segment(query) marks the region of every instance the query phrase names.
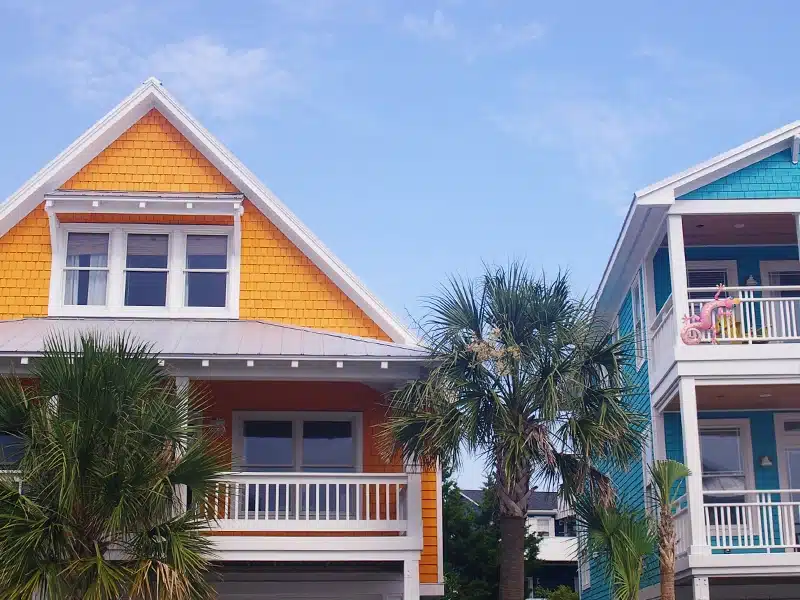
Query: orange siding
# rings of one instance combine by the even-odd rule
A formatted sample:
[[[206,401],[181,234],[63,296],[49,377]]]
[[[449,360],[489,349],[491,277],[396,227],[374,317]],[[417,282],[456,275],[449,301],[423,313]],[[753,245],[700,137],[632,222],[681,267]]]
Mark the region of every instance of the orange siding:
[[[390,339],[385,333],[250,202],[245,202],[245,212],[242,218],[242,251],[240,305],[240,317],[244,319],[260,319],[386,340]],[[66,190],[195,192],[226,193],[239,191],[156,110],[152,110],[109,146],[61,187]],[[150,216],[117,219],[122,222],[172,223],[171,217]],[[99,215],[86,220],[106,222],[113,217]],[[81,215],[68,215],[68,221],[81,221]]]
[[[0,239],[0,318],[5,319],[46,316],[48,311],[49,285],[51,254],[48,219],[43,206],[39,206],[25,217]]]
[[[236,188],[159,112],[153,109],[143,117],[63,185],[62,190],[145,191],[216,193],[237,192]]]
[[[389,340],[388,336],[284,235],[258,210],[250,202],[246,202],[242,223],[242,244],[240,310],[240,319],[261,319],[334,331],[365,337]]]
[[[382,405],[382,397],[377,391],[363,384],[355,383],[257,381],[209,381],[195,383],[203,386],[211,396],[211,406],[206,412],[209,419],[223,419],[225,424],[225,436],[230,442],[231,434],[232,412],[238,410],[293,411],[333,411],[362,413],[364,431],[363,448],[363,468],[365,472],[398,472],[402,470],[400,462],[387,463],[380,454],[375,436],[376,427],[385,420],[385,410]],[[439,583],[438,572],[438,544],[437,495],[440,491],[437,485],[435,472],[425,472],[422,477],[423,547],[420,565],[420,575],[422,583]]]

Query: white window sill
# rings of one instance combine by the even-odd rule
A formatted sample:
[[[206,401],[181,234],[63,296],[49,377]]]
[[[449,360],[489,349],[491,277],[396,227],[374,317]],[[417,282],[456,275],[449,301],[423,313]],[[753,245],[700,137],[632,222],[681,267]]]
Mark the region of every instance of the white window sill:
[[[105,318],[132,318],[155,319],[238,319],[238,309],[220,308],[187,307],[177,308],[151,307],[126,307],[112,310],[102,306],[90,305],[92,306],[64,306],[50,307],[49,316],[62,317]]]

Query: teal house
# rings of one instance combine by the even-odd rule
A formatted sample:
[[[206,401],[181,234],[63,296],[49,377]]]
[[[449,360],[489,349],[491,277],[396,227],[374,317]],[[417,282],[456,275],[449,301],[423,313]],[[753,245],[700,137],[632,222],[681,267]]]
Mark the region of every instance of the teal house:
[[[631,337],[638,358],[627,374],[637,390],[627,400],[650,418],[649,441],[640,462],[623,472],[611,473],[620,497],[630,505],[645,507],[649,482],[647,465],[653,460],[672,458],[684,462],[693,473],[684,481],[678,514],[677,596],[679,600],[776,599],[800,598],[800,285],[798,251],[800,224],[800,121],[770,133],[635,193],[599,287],[597,308],[618,333]],[[579,566],[581,600],[604,600],[612,594],[599,557],[592,557]],[[646,560],[640,599],[659,598],[659,571],[656,556]]]

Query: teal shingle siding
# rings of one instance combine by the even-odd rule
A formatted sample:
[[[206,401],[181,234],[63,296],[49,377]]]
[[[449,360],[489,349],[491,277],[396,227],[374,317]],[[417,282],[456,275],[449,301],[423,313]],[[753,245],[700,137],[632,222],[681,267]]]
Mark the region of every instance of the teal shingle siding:
[[[798,260],[798,245],[777,245],[775,246],[691,246],[686,248],[686,261],[715,260],[736,260],[738,284],[743,286],[751,275],[756,281],[759,286],[767,284],[760,281],[760,261],[787,260]],[[659,248],[653,258],[653,273],[656,312],[661,309],[671,293],[670,266],[667,248]]]
[[[610,473],[620,499],[631,508],[644,509],[644,495],[643,466],[640,460],[624,471],[615,470]],[[635,410],[643,413],[650,419],[650,401],[647,362],[645,361],[638,370],[633,365],[629,368],[627,374],[630,385],[634,387],[636,393],[629,395],[626,399]],[[589,589],[580,591],[582,600],[608,600],[611,596],[610,586],[606,580],[603,564],[598,560],[592,560],[590,565],[591,573],[590,577],[591,585]],[[629,291],[618,314],[620,334],[624,336],[633,334],[633,317],[631,295]],[[642,588],[658,584],[658,557],[654,554],[647,559],[641,584]],[[644,316],[644,305],[641,310]]]
[[[700,411],[698,415],[700,427],[704,419],[748,419],[750,423],[755,484],[757,489],[780,489],[777,465],[776,437],[774,427],[774,411],[716,411],[712,412]],[[683,462],[683,446],[680,413],[664,413],[665,446],[667,457]],[[769,456],[774,466],[768,467],[762,467],[759,460],[763,456]]]
[[[780,198],[797,197],[800,193],[800,164],[792,164],[791,159],[791,150],[787,149],[771,156],[686,194],[677,199],[681,200],[714,199]]]

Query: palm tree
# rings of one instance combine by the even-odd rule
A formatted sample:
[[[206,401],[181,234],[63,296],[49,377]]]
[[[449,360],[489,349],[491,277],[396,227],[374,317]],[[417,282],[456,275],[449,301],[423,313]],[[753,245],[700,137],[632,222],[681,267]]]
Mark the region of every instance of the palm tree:
[[[656,535],[652,522],[645,513],[632,510],[614,503],[606,504],[588,494],[576,500],[574,507],[581,545],[581,560],[585,561],[596,555],[602,556],[608,579],[612,584],[614,600],[637,600],[639,592],[645,557],[654,551],[656,544]]]
[[[567,276],[560,274],[553,280],[531,277],[520,263],[504,268],[487,268],[482,278],[472,281],[455,278],[427,303],[428,315],[421,327],[432,356],[430,375],[401,389],[390,396],[390,415],[382,435],[388,452],[399,452],[408,463],[431,466],[439,462],[458,468],[463,450],[483,456],[495,482],[500,508],[501,548],[501,600],[521,600],[524,595],[524,546],[527,503],[533,480],[554,485],[563,480],[562,490],[568,500],[586,485],[609,497],[611,490],[609,480],[595,467],[602,459],[608,465],[623,465],[641,455],[643,417],[632,412],[621,398],[627,390],[622,370],[633,361],[631,341],[610,339],[607,326],[595,317],[589,302],[571,297]]]
[[[675,600],[675,556],[677,540],[674,518],[675,510],[679,508],[678,503],[680,496],[680,482],[690,475],[689,469],[682,463],[672,460],[661,460],[653,463],[650,468],[651,480],[653,484],[652,499],[657,510],[657,532],[660,572],[660,580],[661,600]]]
[[[224,454],[220,445],[205,432],[199,411],[203,402],[190,391],[179,389],[158,362],[152,348],[128,337],[93,334],[74,339],[49,338],[43,356],[32,365],[31,381],[10,377],[0,378],[0,430],[11,443],[6,445],[6,456],[21,456],[15,474],[0,479],[0,599],[172,599],[178,600],[211,597],[211,588],[206,581],[211,541],[201,533],[207,525],[205,500],[213,494],[215,475],[224,469]],[[193,500],[188,511],[183,503],[187,488]]]

